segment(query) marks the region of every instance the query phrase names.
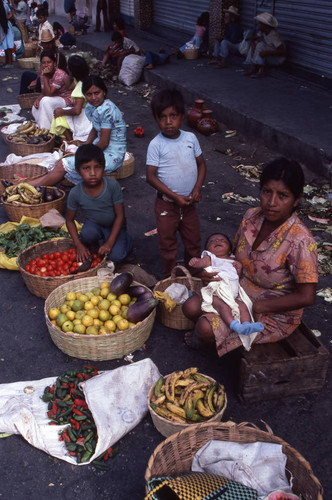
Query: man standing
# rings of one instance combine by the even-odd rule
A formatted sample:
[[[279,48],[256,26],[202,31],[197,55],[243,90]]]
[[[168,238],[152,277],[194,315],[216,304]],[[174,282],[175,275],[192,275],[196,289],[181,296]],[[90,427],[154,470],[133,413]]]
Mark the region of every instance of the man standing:
[[[24,43],[28,41],[28,34],[26,25],[27,9],[27,4],[25,0],[19,0],[16,6],[12,6],[12,9],[14,12],[15,19],[18,26],[21,32],[23,41]]]
[[[107,0],[99,0],[97,1],[96,14],[96,27],[95,32],[100,32],[101,22],[101,10],[103,13],[104,27],[104,31],[106,32],[110,31],[110,27],[108,18],[107,7]]]

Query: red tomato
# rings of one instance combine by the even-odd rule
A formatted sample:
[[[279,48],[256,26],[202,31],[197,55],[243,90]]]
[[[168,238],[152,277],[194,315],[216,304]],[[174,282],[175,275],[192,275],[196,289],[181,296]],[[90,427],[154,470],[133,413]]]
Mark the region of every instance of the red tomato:
[[[54,253],[54,257],[57,259],[61,258],[61,252],[58,252],[58,251]]]
[[[65,252],[62,256],[62,261],[64,262],[68,262],[70,259],[68,255],[69,254],[65,254]]]
[[[48,259],[50,260],[54,260],[55,258],[54,253],[50,254],[49,253]]]
[[[25,271],[27,272],[31,272],[31,267],[29,264],[25,266]]]
[[[47,267],[43,266],[40,268],[41,273],[46,273],[47,271]]]
[[[40,270],[36,270],[36,272],[34,274],[38,276],[41,276],[42,274]]]
[[[43,254],[42,257],[42,259],[47,260],[48,260],[49,257],[48,254]]]

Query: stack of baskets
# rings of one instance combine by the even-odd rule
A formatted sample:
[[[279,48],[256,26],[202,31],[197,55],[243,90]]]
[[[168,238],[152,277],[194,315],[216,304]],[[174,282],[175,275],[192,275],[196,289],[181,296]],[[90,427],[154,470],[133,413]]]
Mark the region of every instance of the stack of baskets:
[[[12,182],[17,182],[21,178],[23,182],[37,178],[44,175],[48,172],[47,168],[40,165],[35,164],[23,163],[18,164],[4,166],[0,166],[0,178]],[[5,189],[1,182],[0,185],[0,196],[2,195]]]
[[[29,41],[25,43],[24,50],[23,58],[31,58],[36,56],[37,49],[38,45],[38,41]]]
[[[45,254],[53,253],[58,251],[63,252],[75,247],[72,239],[61,238],[53,240],[42,242],[29,247],[20,253],[16,260],[23,279],[27,287],[32,294],[45,299],[49,296],[49,294],[59,286],[72,281],[97,275],[98,270],[106,266],[106,257],[95,267],[88,270],[74,275],[50,277],[44,277],[31,274],[25,271],[25,266],[32,260]]]
[[[65,204],[65,192],[60,189],[62,196],[52,201],[48,202],[44,202],[37,204],[19,204],[21,205],[6,202],[2,198],[2,202],[8,217],[10,221],[16,222],[20,222],[21,218],[24,216],[30,217],[38,219],[43,215],[52,209],[55,209],[62,213],[64,212]],[[55,189],[52,187],[48,187],[48,189]]]
[[[40,93],[30,92],[32,93],[21,94],[17,96],[17,99],[19,104],[22,109],[30,109],[32,108],[35,101],[40,95]]]
[[[173,268],[170,277],[155,283],[154,292],[157,291],[164,292],[168,287],[174,283],[178,283],[186,286],[191,292],[199,292],[203,285],[201,279],[192,277],[188,270],[182,266],[177,266]],[[194,325],[192,321],[185,317],[182,311],[182,305],[178,304],[171,312],[167,311],[163,303],[159,301],[158,308],[158,318],[161,323],[167,327],[179,330],[185,330],[192,329]],[[178,270],[183,272],[185,276],[177,276],[176,274]]]
[[[70,332],[64,332],[51,323],[48,313],[51,308],[58,308],[64,303],[66,295],[69,291],[85,293],[100,285],[102,280],[97,277],[91,277],[74,280],[57,288],[46,298],[44,310],[47,326],[52,339],[59,349],[70,356],[82,359],[87,359],[97,361],[116,359],[120,358],[139,349],[149,338],[153,325],[155,317],[155,309],[141,322],[135,326],[126,330],[104,335],[83,335]],[[140,285],[136,282],[133,282],[134,285]]]
[[[198,59],[200,54],[200,50],[197,48],[193,49],[184,49],[184,53],[185,59],[190,60],[194,60]]]
[[[146,482],[153,478],[168,476],[176,476],[190,471],[193,458],[198,450],[211,440],[242,443],[267,442],[281,444],[284,452],[287,457],[286,471],[293,475],[292,489],[294,494],[298,495],[304,500],[323,500],[323,489],[319,481],[314,475],[310,465],[300,453],[280,438],[274,435],[268,426],[267,432],[259,429],[253,424],[244,422],[239,424],[232,422],[225,423],[213,423],[197,424],[170,436],[157,447],[149,460],[145,475]]]
[[[26,58],[22,58],[18,59],[18,63],[20,68],[23,69],[35,69],[35,63],[39,62],[39,58],[35,57],[24,57]]]

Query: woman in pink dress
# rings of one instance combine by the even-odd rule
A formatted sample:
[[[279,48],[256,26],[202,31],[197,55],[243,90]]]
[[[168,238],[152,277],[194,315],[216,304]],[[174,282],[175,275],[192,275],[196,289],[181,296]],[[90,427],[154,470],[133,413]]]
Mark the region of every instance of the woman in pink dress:
[[[266,165],[260,177],[260,207],[249,209],[244,216],[235,238],[235,259],[242,264],[242,274],[239,282],[253,303],[252,308],[255,320],[263,323],[265,329],[255,337],[254,343],[266,343],[278,341],[290,335],[301,322],[304,307],[312,305],[315,300],[318,277],[317,247],[313,236],[295,213],[303,191],[304,183],[304,175],[299,163],[280,158]],[[190,347],[199,347],[203,342],[210,343],[215,342],[219,357],[242,345],[239,336],[230,330],[218,315],[201,311],[200,306],[200,297],[192,296],[183,306],[183,313],[196,323],[194,331],[186,333],[185,340]],[[205,283],[215,280],[215,274],[204,271],[202,277]]]

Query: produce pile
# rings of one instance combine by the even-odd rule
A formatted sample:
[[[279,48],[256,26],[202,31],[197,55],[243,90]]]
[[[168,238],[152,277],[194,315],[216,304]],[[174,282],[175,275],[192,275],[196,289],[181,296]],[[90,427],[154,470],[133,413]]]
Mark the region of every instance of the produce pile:
[[[64,442],[69,455],[75,457],[78,463],[83,463],[88,461],[95,452],[98,436],[95,422],[86,402],[84,394],[80,389],[79,384],[98,374],[97,368],[92,366],[88,366],[80,370],[66,372],[56,379],[56,384],[45,388],[42,400],[48,403],[48,410],[47,415],[51,421],[49,425],[61,425],[70,424],[61,434],[59,440]],[[91,463],[98,469],[105,470],[110,468],[104,463],[110,457],[114,457],[118,449],[110,447],[110,448]]]
[[[64,303],[57,307],[53,307],[47,312],[52,324],[64,332],[71,332],[86,335],[103,335],[110,334],[129,329],[135,326],[150,314],[157,304],[157,300],[153,297],[152,292],[148,290],[143,286],[130,286],[132,279],[132,273],[122,273],[111,282],[104,282],[98,287],[93,288],[92,290],[84,293],[79,292],[75,293],[70,291],[66,295]]]
[[[176,371],[165,377],[160,377],[156,384],[149,404],[153,411],[160,416],[175,423],[189,424],[206,421],[221,411],[225,403],[225,392],[223,386],[199,373],[197,367],[193,367],[182,371]]]
[[[63,230],[50,230],[41,226],[33,227],[26,223],[21,223],[16,228],[6,233],[0,232],[0,252],[5,253],[8,258],[17,257],[17,255],[31,245],[56,238],[63,237],[68,238],[68,233]]]
[[[92,259],[89,260],[90,265],[87,267],[80,262],[76,262],[77,254],[75,247],[63,252],[58,251],[48,254],[44,254],[40,257],[33,259],[24,267],[25,271],[31,274],[44,277],[48,276],[52,277],[65,276],[78,273],[81,266],[83,271],[86,271],[90,268],[94,268],[101,262],[102,258],[96,254],[92,254]]]
[[[1,121],[10,121],[8,120],[10,119],[5,116],[9,113],[12,113],[12,110],[10,108],[2,107],[0,109],[0,117]]]
[[[37,186],[33,186],[27,183],[21,183],[14,185],[7,181],[1,181],[6,188],[3,196],[3,200],[14,205],[23,205],[21,204],[33,205],[50,202],[63,197],[64,193],[57,188],[42,186],[44,187]]]
[[[6,136],[7,140],[13,143],[20,144],[18,143],[35,144],[44,144],[48,142],[52,137],[47,129],[45,128],[40,129],[35,123],[29,121],[22,125],[17,128],[15,133],[9,134]]]

